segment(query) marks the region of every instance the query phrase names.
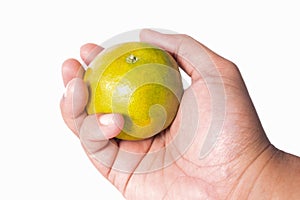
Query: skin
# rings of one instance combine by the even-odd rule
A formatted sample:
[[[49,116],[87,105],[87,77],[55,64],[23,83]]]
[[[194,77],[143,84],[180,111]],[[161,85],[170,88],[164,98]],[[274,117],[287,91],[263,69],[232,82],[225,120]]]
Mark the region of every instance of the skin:
[[[126,199],[296,199],[300,197],[300,192],[298,188],[300,184],[300,158],[286,153],[273,146],[267,138],[238,69],[233,63],[223,58],[189,36],[183,35],[171,35],[163,34],[149,30],[143,30],[140,36],[142,41],[152,43],[170,52],[182,68],[192,78],[192,84],[185,92],[177,116],[170,127],[158,135],[146,140],[138,141],[119,141],[111,139],[118,134],[124,122],[122,116],[117,114],[95,115],[87,115],[85,109],[88,99],[88,90],[82,79],[84,71],[80,62],[74,59],[67,59],[62,66],[62,73],[66,91],[61,101],[61,110],[63,118],[66,124],[80,139],[83,147],[91,161],[102,175],[106,178],[123,194]],[[191,106],[198,110],[200,119],[204,119],[204,123],[198,122],[196,132],[184,134],[194,134],[194,138],[186,151],[181,153],[180,157],[166,167],[146,173],[136,173],[144,159],[152,152],[165,147],[171,143],[179,129],[182,119],[189,118],[189,113],[185,112],[183,108]],[[213,119],[209,121],[212,115],[210,94],[207,84],[215,84],[223,87],[225,92],[226,102],[225,100],[226,113],[223,124],[215,144],[209,154],[199,160],[199,154],[205,141],[208,127],[204,125],[218,123]],[[87,44],[81,47],[81,57],[84,63],[88,65],[103,48],[93,44]],[[201,55],[194,55],[199,49],[215,64],[212,66],[201,63]],[[130,160],[121,152],[125,151],[142,155]],[[109,162],[104,164],[98,155],[102,153],[109,155]],[[120,171],[114,166],[124,160],[126,172]],[[210,74],[211,66],[219,72],[218,79]],[[192,104],[189,94],[195,94],[197,104]],[[211,78],[211,82],[205,82],[206,77]],[[218,81],[221,76],[222,82]],[[200,76],[199,71],[203,72]]]

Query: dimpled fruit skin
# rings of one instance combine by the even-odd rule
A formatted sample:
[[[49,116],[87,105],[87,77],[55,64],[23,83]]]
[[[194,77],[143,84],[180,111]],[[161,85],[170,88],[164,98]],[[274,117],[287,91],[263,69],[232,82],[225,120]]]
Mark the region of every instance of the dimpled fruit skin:
[[[182,82],[177,63],[170,54],[163,50],[147,43],[137,42],[129,42],[116,45],[109,48],[100,53],[91,63],[85,73],[84,80],[88,84],[90,94],[89,101],[86,108],[88,114],[103,113],[121,113],[126,121],[120,134],[115,137],[125,140],[136,140],[148,138],[158,133],[169,126],[176,115],[183,92]]]

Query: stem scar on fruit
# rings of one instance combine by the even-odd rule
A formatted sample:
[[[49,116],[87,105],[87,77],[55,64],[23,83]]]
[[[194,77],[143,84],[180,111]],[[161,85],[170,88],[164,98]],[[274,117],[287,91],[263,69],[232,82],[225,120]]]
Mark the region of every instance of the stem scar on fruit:
[[[126,58],[126,62],[132,64],[136,63],[138,60],[138,58],[132,54],[131,54]]]

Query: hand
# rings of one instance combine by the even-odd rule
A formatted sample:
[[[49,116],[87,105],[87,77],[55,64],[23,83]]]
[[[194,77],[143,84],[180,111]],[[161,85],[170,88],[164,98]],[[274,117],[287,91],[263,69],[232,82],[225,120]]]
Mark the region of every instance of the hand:
[[[183,35],[169,35],[143,29],[140,36],[142,41],[152,43],[170,52],[175,58],[183,70],[191,77],[192,83],[190,87],[185,90],[177,116],[170,127],[152,138],[140,141],[121,141],[113,139],[119,133],[124,122],[122,116],[118,114],[107,114],[87,115],[85,109],[88,99],[88,90],[82,79],[84,70],[79,60],[70,59],[64,62],[62,69],[64,83],[67,87],[64,96],[61,101],[61,109],[63,118],[68,126],[79,138],[85,151],[96,168],[128,199],[217,199],[236,198],[243,199],[248,197],[253,198],[261,197],[262,193],[263,183],[271,182],[266,187],[276,187],[272,178],[266,179],[270,174],[275,178],[284,174],[279,168],[275,167],[279,159],[288,156],[270,144],[265,134],[238,69],[233,63],[221,57],[190,37]],[[103,48],[93,44],[86,44],[81,49],[81,57],[87,66]],[[269,193],[265,192],[264,197],[271,197],[277,192]],[[299,159],[294,157],[288,160],[292,163]]]

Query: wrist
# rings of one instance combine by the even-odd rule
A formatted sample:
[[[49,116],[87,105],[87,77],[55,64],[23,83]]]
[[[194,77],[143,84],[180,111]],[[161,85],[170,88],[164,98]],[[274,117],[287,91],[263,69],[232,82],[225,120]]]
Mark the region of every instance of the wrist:
[[[278,151],[273,145],[269,144],[259,153],[255,152],[255,151],[243,158],[242,163],[246,163],[243,171],[240,176],[237,180],[235,187],[233,188],[228,197],[228,199],[254,199],[258,197],[262,198],[261,197],[255,190],[256,190],[256,186],[260,184],[261,180],[261,178],[268,170],[269,172],[269,167],[275,158]],[[253,156],[253,158],[249,163],[248,158],[252,158]],[[250,155],[254,153],[254,156]]]
[[[290,154],[284,152],[277,149],[277,152],[267,167],[266,166],[265,172],[260,175],[253,189],[253,194],[258,193],[253,197],[260,197],[257,195],[261,194],[261,195],[265,194],[271,199],[299,199],[300,197],[299,184],[300,186],[300,158]]]
[[[270,145],[247,167],[241,176],[237,183],[235,187],[230,194],[229,199],[295,199],[300,197],[299,184],[300,186],[300,158],[286,153],[281,151]]]

